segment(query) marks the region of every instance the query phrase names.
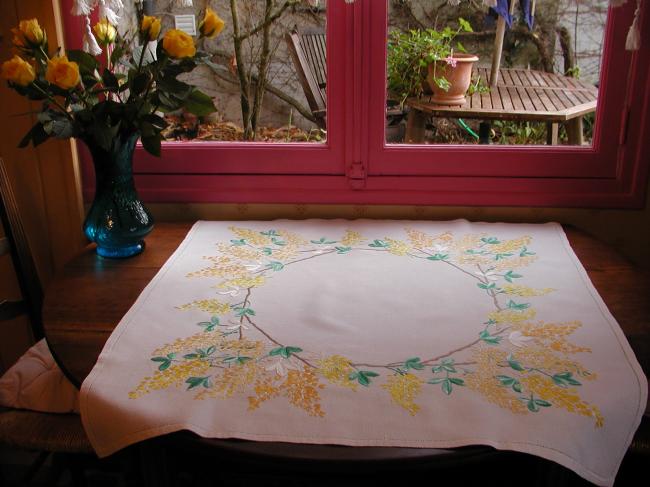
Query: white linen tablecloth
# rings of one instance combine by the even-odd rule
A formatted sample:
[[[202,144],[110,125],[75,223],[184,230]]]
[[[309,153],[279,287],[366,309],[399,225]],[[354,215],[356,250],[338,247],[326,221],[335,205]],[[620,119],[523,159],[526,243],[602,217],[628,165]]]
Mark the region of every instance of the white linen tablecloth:
[[[115,329],[81,391],[81,414],[88,436],[101,457],[140,440],[186,428],[206,437],[364,446],[445,447],[479,444],[534,454],[564,465],[595,484],[610,485],[644,412],[648,384],[620,328],[596,292],[558,224],[533,225],[411,221],[282,220],[269,222],[198,222]]]

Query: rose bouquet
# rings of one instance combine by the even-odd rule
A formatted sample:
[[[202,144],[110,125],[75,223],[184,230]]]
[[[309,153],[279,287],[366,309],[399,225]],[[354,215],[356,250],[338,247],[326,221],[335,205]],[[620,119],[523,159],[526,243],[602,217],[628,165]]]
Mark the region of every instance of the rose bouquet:
[[[97,254],[107,257],[129,257],[144,250],[144,238],[153,228],[153,218],[138,197],[133,178],[132,161],[136,141],[140,139],[145,150],[154,155],[160,155],[162,131],[167,125],[162,113],[183,109],[198,116],[204,116],[216,110],[211,98],[193,86],[179,79],[179,75],[192,71],[199,63],[208,61],[207,56],[197,51],[193,38],[181,30],[170,29],[161,36],[161,20],[139,11],[139,30],[131,36],[120,34],[115,25],[115,13],[106,8],[107,1],[99,1],[106,15],[91,28],[88,12],[82,11],[86,21],[83,50],[50,51],[46,35],[36,19],[23,20],[14,31],[13,45],[17,54],[1,65],[1,74],[17,92],[33,100],[43,101],[36,122],[19,144],[22,148],[31,142],[35,147],[50,138],[78,138],[86,144],[92,157],[96,177],[95,196],[84,222],[84,232],[90,241],[97,243]],[[199,27],[200,37],[214,37],[223,29],[224,23],[209,7]],[[78,1],[77,6],[96,5],[90,0]],[[136,46],[136,35],[140,45]]]
[[[1,74],[17,92],[33,100],[42,100],[43,104],[37,122],[20,143],[21,148],[31,143],[35,146],[51,137],[62,138],[74,137],[108,152],[115,140],[139,134],[144,148],[154,155],[160,155],[161,131],[167,126],[160,113],[182,109],[201,117],[216,110],[211,98],[189,84],[177,79],[180,74],[192,71],[200,62],[207,60],[205,54],[197,51],[192,37],[180,30],[172,29],[167,31],[156,45],[161,33],[161,19],[140,14],[140,31],[132,36],[120,34],[114,25],[105,18],[96,23],[92,29],[93,38],[86,50],[73,50],[50,52],[46,35],[36,19],[22,20],[14,31],[13,43],[16,53],[13,58],[2,63]],[[199,27],[200,37],[214,37],[223,29],[224,23],[209,7]],[[135,36],[139,37],[140,46],[133,47]]]

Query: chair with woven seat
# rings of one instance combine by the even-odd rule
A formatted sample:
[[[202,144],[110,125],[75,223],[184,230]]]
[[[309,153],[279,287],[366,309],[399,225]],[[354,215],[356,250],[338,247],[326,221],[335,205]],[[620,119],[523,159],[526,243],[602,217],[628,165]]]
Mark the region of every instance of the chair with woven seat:
[[[26,476],[34,475],[50,454],[55,454],[53,472],[60,473],[60,467],[66,464],[70,467],[75,485],[83,485],[83,476],[80,469],[74,467],[79,464],[77,454],[92,454],[93,450],[85,433],[79,416],[75,414],[57,414],[7,408],[0,408],[0,445],[41,452]],[[0,325],[21,315],[25,315],[29,318],[34,339],[39,341],[43,336],[41,310],[43,299],[43,293],[34,262],[19,214],[14,194],[10,185],[4,161],[0,157],[0,216],[6,237],[0,239],[0,259],[5,254],[10,254],[16,273],[23,298],[19,301],[0,301]]]

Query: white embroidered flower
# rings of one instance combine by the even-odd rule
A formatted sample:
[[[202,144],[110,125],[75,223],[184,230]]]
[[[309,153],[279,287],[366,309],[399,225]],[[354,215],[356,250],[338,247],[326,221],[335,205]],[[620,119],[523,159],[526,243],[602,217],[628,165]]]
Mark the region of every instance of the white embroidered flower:
[[[488,281],[493,281],[491,282],[497,281],[499,277],[494,271],[490,270],[484,272],[482,271],[478,271],[474,273]]]
[[[221,295],[224,295],[237,296],[241,290],[241,288],[237,287],[233,287],[229,290],[223,291],[218,291],[217,293]]]
[[[289,370],[294,370],[296,369],[290,361],[285,359],[281,359],[273,362],[266,366],[265,370],[269,371],[274,372],[279,376],[284,377],[287,375]]]
[[[255,271],[261,268],[262,266],[262,264],[258,261],[254,264],[244,264],[244,266],[247,270],[254,271]]]
[[[248,330],[250,328],[242,323],[240,324],[235,324],[226,327],[227,330],[236,331],[240,330],[240,329],[244,330]]]
[[[445,245],[441,244],[434,244],[432,248],[434,252],[438,253],[442,253],[447,251],[449,247]]]
[[[526,347],[535,338],[533,337],[524,335],[521,331],[514,331],[509,334],[508,339],[514,346],[519,347]]]

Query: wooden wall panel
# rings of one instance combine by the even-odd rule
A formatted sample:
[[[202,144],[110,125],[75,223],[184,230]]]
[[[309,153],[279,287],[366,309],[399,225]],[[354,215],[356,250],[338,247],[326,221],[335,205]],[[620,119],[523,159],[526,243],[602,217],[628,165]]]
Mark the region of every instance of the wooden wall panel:
[[[0,155],[4,158],[44,289],[54,272],[86,243],[81,231],[82,213],[78,170],[71,142],[67,140],[50,140],[38,148],[17,149],[17,144],[35,121],[35,112],[41,106],[37,103],[31,103],[11,90],[2,79],[0,83],[0,134]],[[61,45],[63,39],[57,0],[1,0],[0,5],[0,62],[11,57],[11,28],[16,27],[20,19],[37,18],[48,34],[51,49]],[[24,323],[13,323],[9,330],[0,331],[0,362],[7,366],[26,349],[25,337],[30,335]],[[0,268],[0,299],[7,293],[12,292],[10,283],[16,280],[8,258]]]

